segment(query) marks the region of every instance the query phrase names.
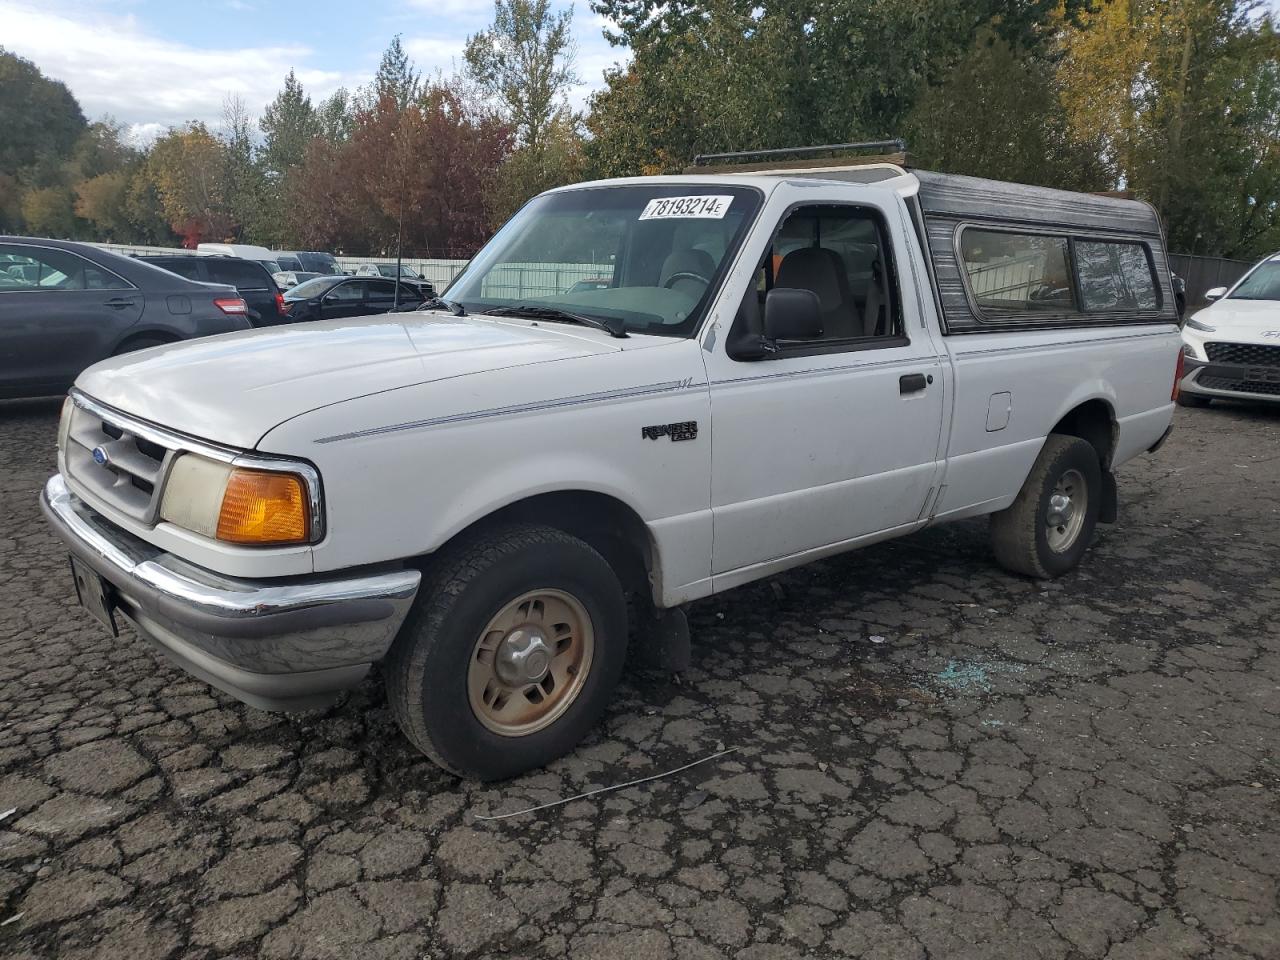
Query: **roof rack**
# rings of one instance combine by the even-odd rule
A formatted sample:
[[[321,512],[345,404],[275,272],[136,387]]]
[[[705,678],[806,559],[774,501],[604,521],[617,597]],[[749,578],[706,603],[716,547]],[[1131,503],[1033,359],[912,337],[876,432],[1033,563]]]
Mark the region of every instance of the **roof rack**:
[[[695,157],[691,166],[686,169],[685,173],[744,172],[753,168],[776,170],[805,167],[879,163],[888,163],[903,167],[912,165],[904,140],[900,139],[768,149],[711,154],[701,154]],[[853,152],[863,154],[857,157],[837,156],[832,154]],[[815,161],[814,157],[823,154],[833,155],[820,157]]]

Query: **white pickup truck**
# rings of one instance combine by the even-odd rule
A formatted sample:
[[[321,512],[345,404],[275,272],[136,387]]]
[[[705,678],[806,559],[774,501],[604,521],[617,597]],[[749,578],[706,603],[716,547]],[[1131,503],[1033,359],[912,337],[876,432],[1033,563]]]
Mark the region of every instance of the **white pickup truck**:
[[[1019,575],[1057,577],[1078,564],[1097,523],[1116,520],[1116,468],[1162,442],[1170,427],[1182,349],[1159,220],[1146,204],[908,170],[884,164],[616,180],[556,189],[529,202],[470,263],[445,294],[417,312],[261,329],[153,349],[103,362],[80,375],[60,421],[58,468],[42,495],[45,513],[70,549],[79,601],[114,632],[123,619],[195,675],[257,707],[286,710],[322,704],[381,664],[392,709],[409,740],[448,770],[485,779],[508,777],[569,752],[598,718],[622,672],[629,640],[660,638],[680,654],[683,604],[813,560],[959,518],[990,515],[995,559]]]

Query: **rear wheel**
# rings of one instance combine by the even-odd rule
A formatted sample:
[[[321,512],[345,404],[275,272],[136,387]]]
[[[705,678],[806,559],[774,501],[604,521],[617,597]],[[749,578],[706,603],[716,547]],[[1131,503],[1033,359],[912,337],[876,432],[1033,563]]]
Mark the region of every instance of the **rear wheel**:
[[[384,665],[390,705],[404,734],[434,762],[458,775],[486,780],[503,779],[543,765],[572,750],[598,720],[621,674],[626,654],[627,625],[623,590],[608,563],[587,543],[553,528],[521,524],[500,528],[459,543],[434,560],[418,599]]]
[[[1090,542],[1101,506],[1101,469],[1096,451],[1091,444],[1079,438],[1055,434],[1050,435],[1014,503],[1007,509],[991,516],[992,542],[997,561],[1008,570],[1028,576],[1046,579],[1060,576],[1077,566]]]

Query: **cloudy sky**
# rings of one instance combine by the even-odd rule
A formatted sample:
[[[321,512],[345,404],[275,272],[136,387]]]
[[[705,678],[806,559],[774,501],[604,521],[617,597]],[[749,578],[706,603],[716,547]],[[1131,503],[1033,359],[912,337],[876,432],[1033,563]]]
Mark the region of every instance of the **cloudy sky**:
[[[240,95],[254,116],[274,97],[291,67],[315,101],[342,85],[352,89],[369,81],[387,44],[397,32],[422,72],[453,71],[468,35],[483,29],[492,18],[491,0],[302,0],[0,0],[0,45],[35,62],[46,75],[66,82],[91,120],[108,113],[132,127],[144,140],[169,126],[197,118],[216,126],[227,94]],[[604,41],[601,23],[584,0],[577,0],[574,16],[578,70],[583,82],[571,98],[579,106],[602,81],[603,72],[625,54]],[[557,9],[575,6],[572,0],[552,0]]]

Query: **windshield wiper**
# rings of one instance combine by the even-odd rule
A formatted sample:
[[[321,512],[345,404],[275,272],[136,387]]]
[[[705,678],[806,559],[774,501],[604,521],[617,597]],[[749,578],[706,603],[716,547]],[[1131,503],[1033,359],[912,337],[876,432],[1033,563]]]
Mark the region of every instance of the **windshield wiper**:
[[[488,308],[483,311],[487,314],[497,316],[526,317],[557,322],[568,322],[587,326],[604,331],[616,338],[628,338],[625,323],[619,318],[612,317],[598,318],[547,306],[535,305],[513,305]]]
[[[438,296],[433,296],[424,301],[417,309],[420,310],[434,310],[443,309],[448,311],[455,316],[466,316],[467,312],[461,303],[446,300]]]

